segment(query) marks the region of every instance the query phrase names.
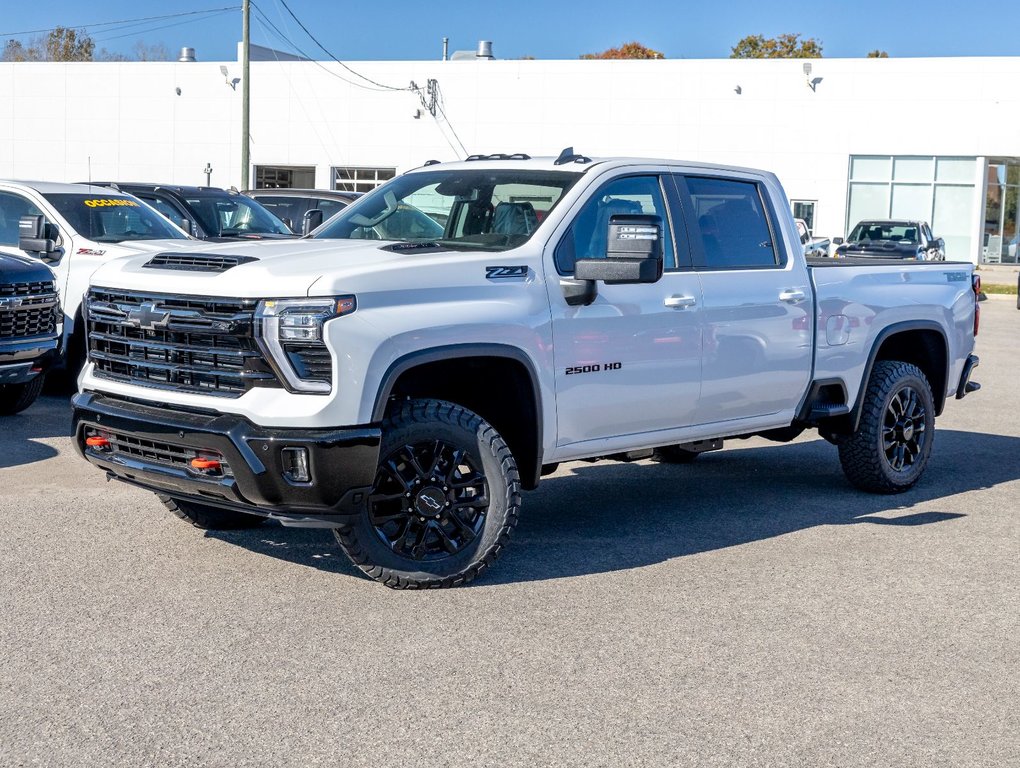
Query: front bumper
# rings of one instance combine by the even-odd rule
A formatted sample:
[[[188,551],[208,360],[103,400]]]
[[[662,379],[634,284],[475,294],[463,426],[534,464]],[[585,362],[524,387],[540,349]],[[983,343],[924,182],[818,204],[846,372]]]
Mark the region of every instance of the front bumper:
[[[111,477],[171,497],[275,518],[288,525],[329,527],[342,524],[361,512],[375,479],[381,436],[380,427],[371,425],[322,430],[262,428],[240,416],[167,409],[88,392],[73,397],[74,444],[81,455]],[[283,448],[306,448],[311,482],[294,482],[286,475]],[[224,468],[215,474],[191,468],[190,459],[197,456],[220,456]],[[88,436],[101,436],[110,444],[100,447],[86,445]]]
[[[59,341],[57,337],[46,337],[15,341],[0,341],[0,384],[18,384],[27,382],[51,368],[58,360]]]

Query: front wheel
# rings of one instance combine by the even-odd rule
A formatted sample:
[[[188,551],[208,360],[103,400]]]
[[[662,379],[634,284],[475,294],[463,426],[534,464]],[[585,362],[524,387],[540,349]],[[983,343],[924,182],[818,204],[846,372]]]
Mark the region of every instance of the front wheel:
[[[36,401],[43,387],[44,375],[39,375],[26,383],[0,385],[0,415],[13,415],[26,409]]]
[[[930,455],[934,438],[934,402],[930,386],[922,371],[912,364],[895,361],[880,361],[875,364],[865,394],[860,423],[856,432],[838,445],[840,461],[846,476],[854,486],[870,492],[891,494],[906,491],[919,480],[924,471]]]
[[[495,429],[479,416],[460,406],[440,400],[424,399],[400,403],[385,420],[377,475],[364,512],[353,523],[334,530],[337,541],[354,564],[372,578],[392,588],[405,589],[458,586],[470,582],[496,560],[506,546],[517,523],[520,505],[519,473],[509,448]]]

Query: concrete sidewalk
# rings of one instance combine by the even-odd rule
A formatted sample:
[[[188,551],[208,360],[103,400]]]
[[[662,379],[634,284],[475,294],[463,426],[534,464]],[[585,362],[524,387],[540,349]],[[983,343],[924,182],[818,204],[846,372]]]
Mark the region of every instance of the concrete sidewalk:
[[[1017,285],[1020,272],[1020,265],[1014,264],[983,264],[978,266],[977,270],[984,284],[1005,285]]]

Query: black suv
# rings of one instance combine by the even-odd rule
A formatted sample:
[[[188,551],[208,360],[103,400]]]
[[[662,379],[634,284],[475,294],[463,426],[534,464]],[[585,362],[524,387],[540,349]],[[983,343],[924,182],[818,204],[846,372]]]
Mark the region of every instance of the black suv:
[[[306,234],[359,198],[362,193],[327,190],[284,188],[265,188],[245,191],[244,194],[256,199],[266,208],[285,221],[290,222],[294,230]]]
[[[187,232],[201,239],[214,242],[287,238],[296,236],[287,224],[256,201],[234,190],[227,190],[211,187],[183,186],[139,183],[90,182],[94,185],[105,186],[129,193],[142,200]]]
[[[41,391],[46,370],[57,361],[62,319],[58,295],[52,272],[40,261],[19,255],[0,253],[0,415],[10,415],[25,409],[35,401]]]

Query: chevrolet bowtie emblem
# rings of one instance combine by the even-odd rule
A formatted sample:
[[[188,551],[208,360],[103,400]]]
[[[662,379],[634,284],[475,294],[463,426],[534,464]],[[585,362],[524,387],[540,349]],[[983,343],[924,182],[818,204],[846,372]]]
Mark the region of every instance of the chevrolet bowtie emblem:
[[[23,299],[19,297],[0,297],[0,309],[14,309],[20,307],[23,303]]]
[[[161,310],[157,310],[155,304],[151,302],[147,302],[128,312],[124,322],[128,324],[143,330],[153,330],[159,327],[164,327],[168,324],[169,312]]]

